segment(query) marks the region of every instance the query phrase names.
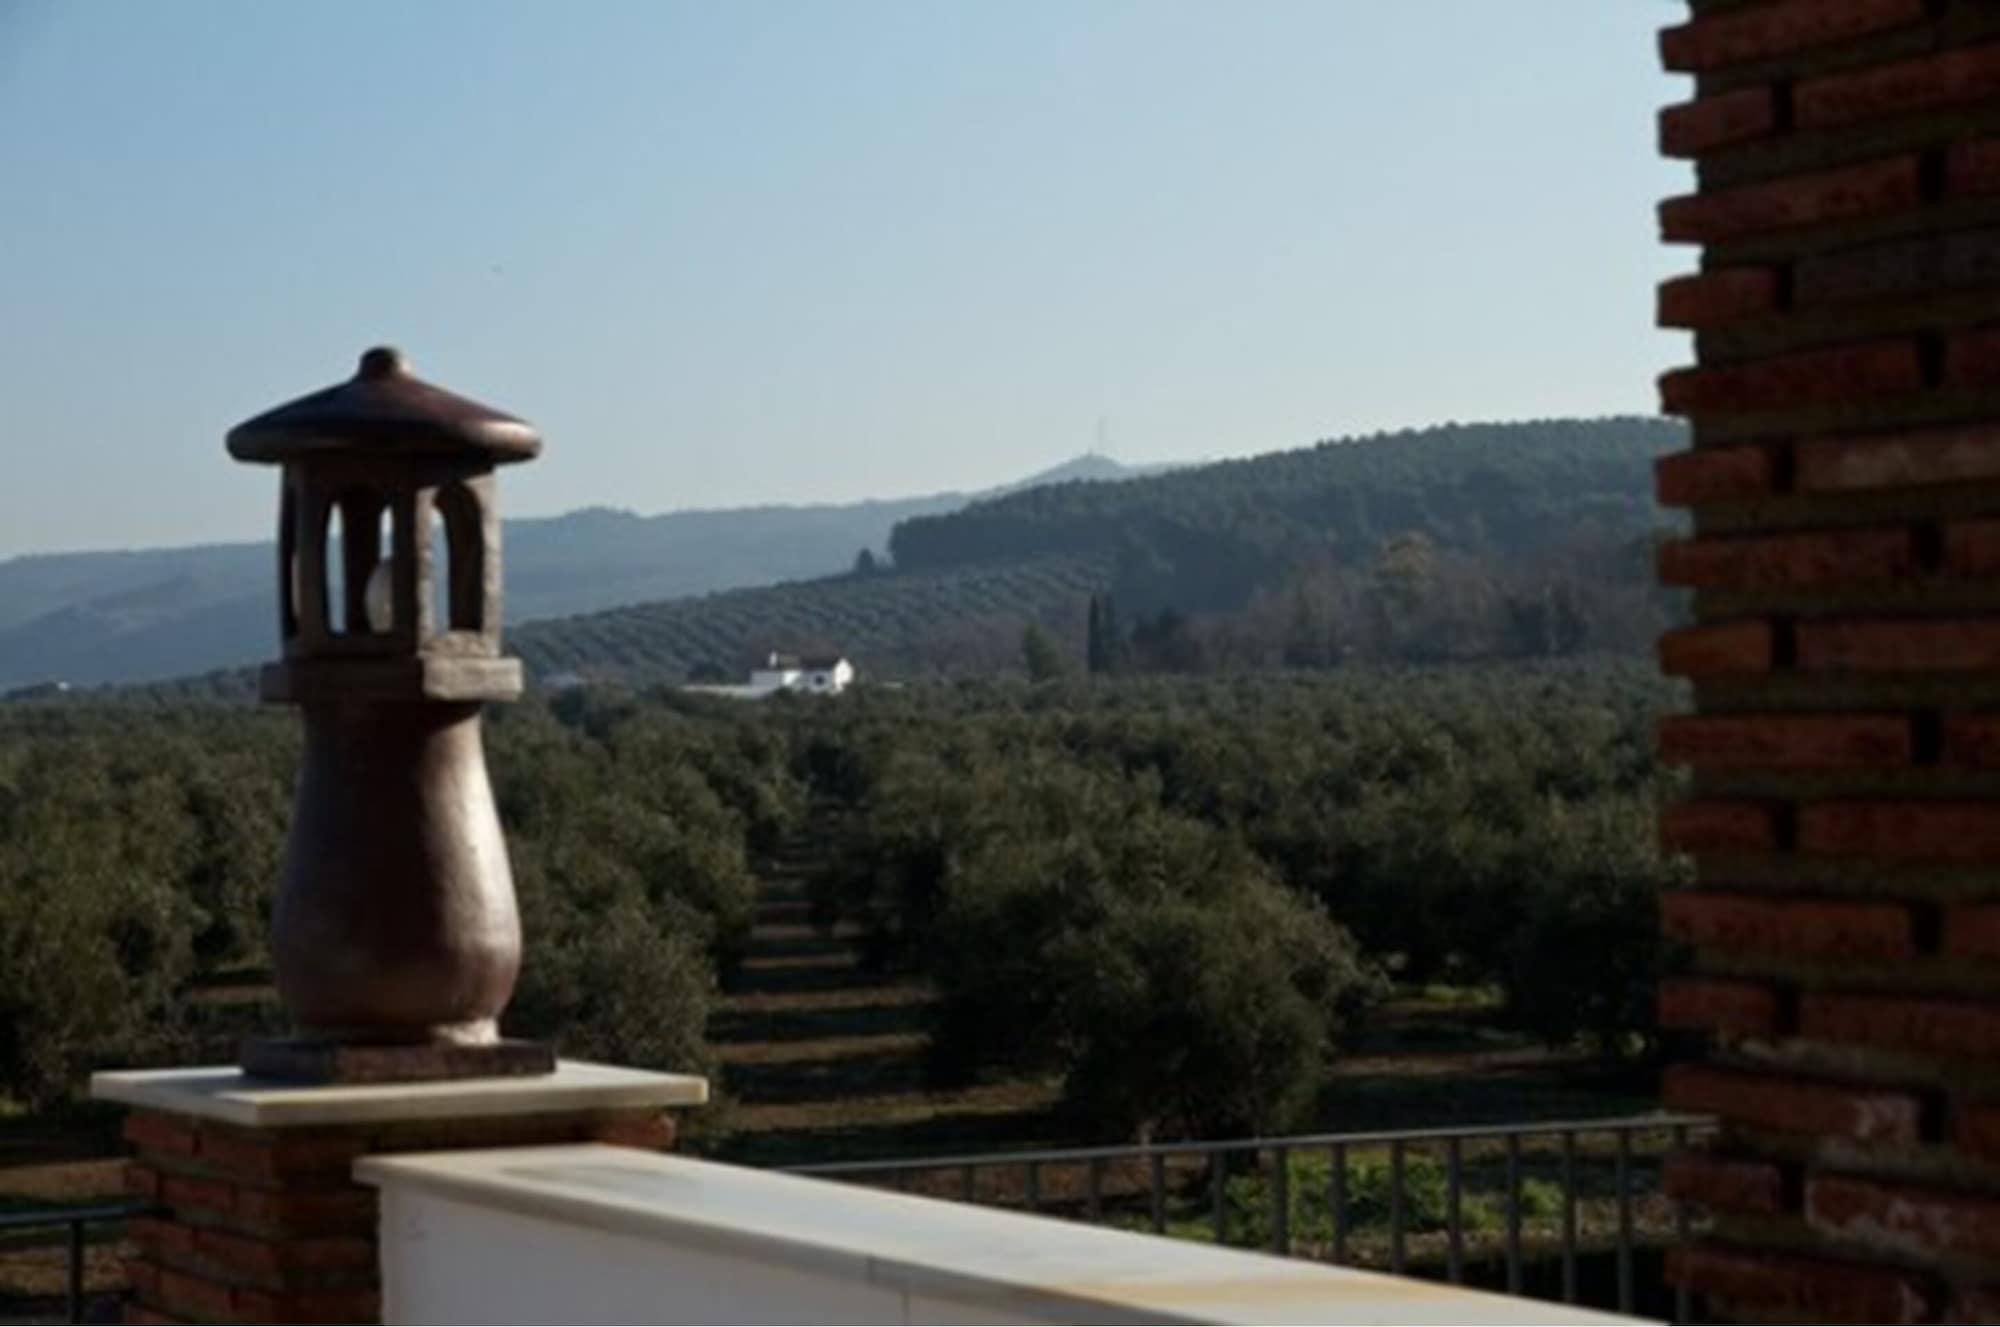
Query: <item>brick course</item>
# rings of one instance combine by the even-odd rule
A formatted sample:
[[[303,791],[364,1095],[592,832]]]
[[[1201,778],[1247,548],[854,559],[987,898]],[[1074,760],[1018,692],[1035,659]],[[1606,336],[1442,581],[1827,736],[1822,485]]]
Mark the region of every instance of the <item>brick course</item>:
[[[1806,1185],[1806,1211],[1809,1224],[1817,1231],[1850,1241],[1923,1255],[1946,1251],[1990,1257],[2000,1255],[2000,1199],[1957,1192],[1840,1176],[1817,1176]]]
[[[1961,1101],[1955,1104],[1951,1134],[1952,1142],[1962,1153],[1988,1161],[2000,1161],[2000,1102]]]
[[[1943,379],[1949,386],[1988,387],[2000,385],[2000,329],[1979,329],[1957,333],[1948,339],[1944,365]]]
[[[1661,986],[1658,1017],[1688,1057],[1664,1078],[1668,1103],[1721,1117],[1716,1156],[1675,1159],[1663,1178],[1668,1191],[1717,1212],[1713,1230],[1674,1254],[1671,1271],[1717,1321],[1993,1321],[2000,1311],[2000,885],[2000,455],[2000,11],[1980,0],[1708,0],[1660,38],[1668,67],[1700,74],[1687,100],[1660,113],[1661,150],[1697,160],[1697,191],[1660,205],[1663,237],[1708,246],[1691,273],[1659,287],[1659,323],[1695,331],[1695,362],[1661,377],[1662,408],[1691,418],[1694,446],[1656,463],[1659,501],[1689,510],[1692,533],[1661,544],[1660,579],[1689,590],[1694,619],[1659,640],[1661,668],[1692,681],[1693,711],[1662,722],[1661,756],[1690,768],[1691,794],[1661,811],[1662,845],[1693,855],[1698,885],[1662,899],[1661,927],[1694,970]]]
[[[1927,16],[1923,0],[1783,0],[1779,3],[1756,4],[1710,16],[1700,16],[1660,33],[1660,52],[1665,66],[1673,71],[1696,72],[1807,50],[1918,22]]]
[[[1718,94],[1667,108],[1660,113],[1659,136],[1661,151],[1667,156],[1690,157],[1733,143],[1758,138],[1774,132],[1780,124],[1778,90],[1765,86]]]
[[[1747,589],[1812,587],[1849,583],[1859,584],[1912,578],[1922,569],[1915,532],[1902,528],[1856,529],[1793,534],[1675,539],[1661,545],[1658,556],[1659,577],[1671,586]]]
[[[1847,769],[1909,765],[1914,755],[1910,721],[1903,717],[1842,715],[1828,716],[1731,715],[1727,716],[1668,716],[1659,724],[1659,751],[1664,763],[1704,768]]]
[[[1778,271],[1768,267],[1744,267],[1717,270],[1670,279],[1659,286],[1657,300],[1657,322],[1663,327],[1694,329],[1725,325],[1747,319],[1771,315],[1778,311],[1781,285]]]
[[[1720,1115],[1761,1129],[1839,1139],[1858,1144],[1915,1144],[1921,1135],[1922,1103],[1914,1093],[1855,1084],[1784,1077],[1691,1064],[1672,1066],[1663,1077],[1663,1096],[1669,1108]]]
[[[1662,1028],[1707,1031],[1739,1037],[1768,1037],[1779,1031],[1780,1003],[1776,992],[1766,985],[1740,981],[1680,978],[1662,982],[1658,998],[1658,1019]]]
[[[1784,1207],[1783,1175],[1778,1166],[1768,1162],[1730,1159],[1702,1152],[1671,1153],[1662,1165],[1661,1190],[1676,1200],[1695,1203],[1712,1209],[1774,1214]]]
[[[1946,190],[1949,195],[1961,197],[1978,197],[2000,192],[2000,140],[1983,140],[1954,145],[1946,160]]]
[[[1837,493],[1878,489],[2000,480],[2000,429],[1985,425],[1870,436],[1824,438],[1800,443],[1795,450],[1795,484],[1802,492]]]
[[[1966,1001],[1814,993],[1803,997],[1800,1008],[1800,1032],[1805,1038],[1848,1045],[1871,1046],[1902,1053],[1948,1057],[1991,1058],[2000,1053],[2000,1005]]]
[[[1670,199],[1659,206],[1661,235],[1669,242],[1710,243],[1772,231],[1829,224],[1912,209],[1922,201],[1921,163],[1916,156],[1903,156],[1807,175]]]
[[[1945,720],[1943,727],[1943,758],[1949,765],[1985,769],[2000,768],[2000,716],[1992,715],[1953,716]]]
[[[1794,632],[1796,667],[1809,672],[1847,671],[1860,672],[1956,672],[2000,668],[2000,620],[1936,620],[1864,619],[1799,624]]]
[[[1943,542],[1944,567],[1950,574],[1963,577],[1984,576],[2000,573],[2000,521],[1981,520],[1956,522],[1945,527]]]
[[[1761,620],[1677,628],[1662,635],[1658,648],[1662,670],[1670,675],[1684,676],[1767,673],[1773,667],[1776,645],[1772,625]]]
[[[2000,282],[2000,229],[1990,228],[1918,236],[1801,257],[1790,266],[1792,307],[1813,310],[1909,298],[1985,287]]]
[[[1913,113],[1969,103],[2000,96],[2000,45],[1988,45],[1869,67],[1857,71],[1805,79],[1792,90],[1792,121],[1799,129],[1825,129],[1888,116]]]
[[[1696,367],[1674,370],[1662,376],[1659,385],[1663,412],[1672,414],[1705,415],[1830,402],[1855,401],[1877,396],[1910,393],[1925,385],[1919,350],[1914,342],[1889,341],[1778,356],[1715,368]],[[1990,370],[2000,377],[2000,341],[1968,337],[1961,355],[1966,374]]]
[[[1774,491],[1777,469],[1776,459],[1769,448],[1751,446],[1705,449],[1677,453],[1662,457],[1655,465],[1655,483],[1658,500],[1666,506],[1689,506],[1710,502],[1763,497]]]
[[[1846,1262],[1762,1253],[1712,1246],[1670,1249],[1667,1262],[1668,1281],[1700,1292],[1725,1305],[1752,1311],[1751,1321],[1766,1317],[1814,1322],[1913,1323],[1928,1321],[1933,1312],[1934,1294],[1923,1278],[1906,1272]]]
[[[1662,811],[1660,827],[1662,845],[1667,851],[1713,853],[1773,851],[1779,846],[1779,823],[1777,811],[1769,802],[1710,800],[1706,801],[1685,801],[1669,805]]]
[[[1984,903],[1961,903],[1946,909],[1944,917],[1942,944],[1945,953],[1954,957],[1986,961],[2000,961],[2000,904]]]
[[[1989,801],[1949,800],[1901,801],[1854,800],[1807,803],[1797,814],[1797,841],[1800,852],[1901,862],[1982,864],[2000,861],[2000,807]]]
[[[1717,950],[1828,957],[1906,960],[1916,954],[1915,932],[1909,908],[1888,902],[1763,897],[1690,890],[1671,892],[1662,898],[1663,927],[1669,939]]]

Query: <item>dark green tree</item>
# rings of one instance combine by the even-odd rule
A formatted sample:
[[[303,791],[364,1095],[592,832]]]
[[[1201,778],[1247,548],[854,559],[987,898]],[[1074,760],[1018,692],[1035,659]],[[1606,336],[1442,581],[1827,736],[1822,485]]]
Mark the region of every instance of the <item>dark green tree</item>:
[[[1039,623],[1029,623],[1022,636],[1022,652],[1024,664],[1031,682],[1041,683],[1058,680],[1068,674],[1068,662],[1051,636]]]
[[[1086,653],[1088,671],[1095,676],[1111,675],[1122,671],[1129,662],[1130,649],[1118,617],[1114,599],[1110,594],[1092,594],[1088,606]]]

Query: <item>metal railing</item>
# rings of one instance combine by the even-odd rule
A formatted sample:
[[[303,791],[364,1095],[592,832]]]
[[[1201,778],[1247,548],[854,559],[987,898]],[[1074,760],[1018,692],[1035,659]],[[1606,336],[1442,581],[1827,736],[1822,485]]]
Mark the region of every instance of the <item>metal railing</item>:
[[[793,1172],[1108,1224],[1437,1279],[1634,1313],[1637,1306],[1635,1258],[1688,1235],[1689,1215],[1659,1191],[1660,1159],[1716,1127],[1709,1116],[1659,1113],[1617,1118],[974,1154],[815,1164],[790,1168]],[[1686,1293],[1674,1291],[1674,1320],[1688,1321]]]
[[[64,1229],[67,1237],[66,1296],[68,1323],[83,1323],[86,1304],[86,1232],[89,1227],[123,1222],[150,1210],[146,1204],[107,1204],[94,1206],[38,1209],[0,1213],[0,1238],[15,1230]]]

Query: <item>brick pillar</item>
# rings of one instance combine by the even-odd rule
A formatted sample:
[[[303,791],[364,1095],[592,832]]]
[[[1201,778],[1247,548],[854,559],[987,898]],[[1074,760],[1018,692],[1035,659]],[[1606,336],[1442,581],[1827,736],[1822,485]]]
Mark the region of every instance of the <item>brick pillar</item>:
[[[696,1104],[706,1097],[704,1080],[565,1062],[553,1077],[333,1088],[276,1087],[245,1079],[232,1069],[98,1075],[93,1095],[134,1106],[123,1130],[133,1153],[126,1180],[131,1193],[158,1205],[156,1214],[132,1221],[127,1322],[368,1323],[380,1321],[376,1189],[354,1183],[352,1165],[362,1155],[599,1141],[659,1150],[672,1146],[674,1124],[665,1107]]]
[[[1693,534],[1661,550],[1661,579],[1692,590],[1694,623],[1660,642],[1663,667],[1692,681],[1695,712],[1663,721],[1662,757],[1692,770],[1692,795],[1663,816],[1666,843],[1694,855],[1698,883],[1664,903],[1665,932],[1693,949],[1693,973],[1662,989],[1660,1015],[1700,1056],[1667,1072],[1668,1104],[1723,1117],[1717,1144],[1669,1166],[1668,1188],[1712,1212],[1711,1233],[1673,1256],[1670,1272],[1721,1316],[1748,1320],[1991,1321],[2000,1313],[2000,210],[2000,5],[1986,0],[1696,0],[1691,17],[1660,35],[1667,68],[1696,75],[1694,98],[1661,114],[1663,151],[1696,161],[1699,189],[1659,209],[1666,240],[1702,246],[1698,271],[1661,287],[1660,322],[1694,332],[1697,363],[1661,378],[1663,408],[1690,419],[1694,447],[1659,464],[1660,500],[1692,510]]]

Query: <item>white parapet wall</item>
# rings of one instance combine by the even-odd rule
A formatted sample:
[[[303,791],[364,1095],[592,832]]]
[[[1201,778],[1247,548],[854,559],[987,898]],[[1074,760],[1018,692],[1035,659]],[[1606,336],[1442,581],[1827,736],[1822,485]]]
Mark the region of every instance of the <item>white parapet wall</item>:
[[[1623,1320],[1546,1303],[986,1208],[600,1145],[366,1157],[355,1175],[380,1190],[384,1321],[392,1323],[1055,1323],[1603,1323]]]

